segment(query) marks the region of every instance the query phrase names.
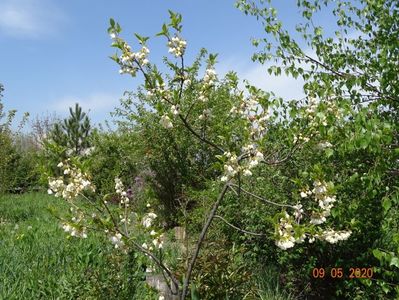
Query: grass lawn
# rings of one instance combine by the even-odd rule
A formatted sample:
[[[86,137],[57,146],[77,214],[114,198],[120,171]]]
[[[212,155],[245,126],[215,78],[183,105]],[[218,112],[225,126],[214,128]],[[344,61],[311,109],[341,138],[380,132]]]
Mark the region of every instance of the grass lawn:
[[[135,264],[135,255],[122,255],[113,249],[111,244],[101,236],[89,235],[88,239],[67,238],[58,221],[49,211],[47,207],[56,207],[60,212],[68,210],[68,206],[59,199],[42,193],[32,193],[21,195],[6,195],[0,196],[0,299],[154,299],[154,295],[146,289]]]

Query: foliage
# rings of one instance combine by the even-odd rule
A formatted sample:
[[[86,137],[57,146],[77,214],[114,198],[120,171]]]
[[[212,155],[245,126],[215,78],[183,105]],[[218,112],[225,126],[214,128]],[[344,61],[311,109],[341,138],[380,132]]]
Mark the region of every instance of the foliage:
[[[114,179],[117,177],[121,178],[128,188],[134,187],[136,182],[141,180],[137,165],[139,165],[141,160],[137,152],[139,135],[125,131],[105,132],[97,130],[92,133],[91,143],[93,150],[87,158],[87,170],[93,175],[92,180],[99,193],[103,195],[114,192]]]
[[[348,115],[342,120],[331,118],[321,110],[314,116],[323,120],[330,126],[320,131],[320,143],[324,139],[331,143],[316,156],[305,150],[297,154],[294,166],[307,174],[321,169],[336,177],[336,188],[344,205],[333,212],[333,217],[341,222],[349,219],[354,233],[347,246],[337,249],[317,244],[317,251],[313,247],[307,256],[312,255],[306,268],[338,265],[347,269],[354,266],[378,266],[374,251],[386,244],[393,252],[397,247],[397,227],[394,220],[399,216],[394,211],[398,204],[396,200],[398,159],[398,79],[395,75],[397,68],[394,62],[398,60],[397,19],[398,8],[396,1],[298,1],[297,5],[304,21],[296,26],[297,36],[285,29],[271,1],[237,1],[238,6],[246,13],[254,15],[261,20],[267,36],[253,41],[256,46],[264,46],[252,58],[257,61],[271,64],[268,68],[269,73],[278,76],[283,72],[295,78],[300,77],[305,81],[304,90],[307,96],[328,100]],[[330,294],[354,299],[356,294],[362,299],[371,293],[383,297],[393,296],[398,281],[388,276],[385,285],[382,279],[376,280],[383,290],[379,290],[374,281],[344,281],[325,280],[312,282],[311,293]],[[280,263],[292,270],[291,281],[301,290],[308,279],[308,274],[298,281],[298,267],[303,265],[302,250],[298,249],[290,261],[286,254]],[[318,24],[320,14],[329,14],[336,20],[333,36],[323,32],[323,28]],[[293,123],[289,126],[299,126],[306,131],[312,122],[299,123],[293,115]],[[297,177],[302,180],[300,172]]]
[[[6,192],[24,191],[37,184],[38,173],[37,172],[34,158],[35,154],[29,147],[25,150],[22,146],[23,136],[20,132],[26,121],[29,114],[25,114],[18,127],[18,131],[14,132],[11,128],[16,111],[12,110],[7,113],[3,112],[3,104],[1,103],[2,93],[4,91],[4,87],[0,84],[0,165],[0,194]]]

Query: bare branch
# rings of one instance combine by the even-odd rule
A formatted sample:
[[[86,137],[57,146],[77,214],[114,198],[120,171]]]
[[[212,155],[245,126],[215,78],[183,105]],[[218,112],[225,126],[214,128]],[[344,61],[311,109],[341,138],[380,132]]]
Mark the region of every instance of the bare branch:
[[[256,236],[265,236],[265,234],[261,233],[257,233],[248,231],[240,228],[230,223],[222,217],[218,215],[215,215],[215,218],[219,218],[220,219],[229,226],[235,229],[236,230],[246,234],[248,234]]]
[[[268,204],[269,204],[281,207],[288,207],[293,209],[297,209],[295,207],[291,205],[278,203],[271,201],[259,196],[252,193],[242,188],[241,187],[241,191],[255,198]],[[234,187],[238,188],[239,186],[235,184],[231,183],[229,185],[230,189],[234,190],[233,187]]]

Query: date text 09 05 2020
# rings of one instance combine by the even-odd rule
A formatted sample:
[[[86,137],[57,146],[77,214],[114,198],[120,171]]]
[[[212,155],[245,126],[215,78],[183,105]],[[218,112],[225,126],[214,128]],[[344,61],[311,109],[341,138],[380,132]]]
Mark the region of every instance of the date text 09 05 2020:
[[[373,277],[373,268],[349,268],[349,270],[345,270],[344,268],[334,267],[332,268],[313,268],[312,273],[313,278],[318,278],[320,279],[328,277],[333,278],[340,279],[342,278],[346,279],[347,278],[352,279],[365,278],[369,278],[369,279]]]

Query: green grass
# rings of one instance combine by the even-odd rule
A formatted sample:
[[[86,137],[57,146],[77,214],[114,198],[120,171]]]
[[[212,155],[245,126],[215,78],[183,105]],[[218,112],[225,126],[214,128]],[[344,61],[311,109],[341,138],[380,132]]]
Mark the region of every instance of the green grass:
[[[154,295],[146,289],[138,271],[140,267],[135,264],[135,254],[129,255],[116,252],[104,237],[91,235],[86,239],[68,238],[61,228],[57,219],[49,213],[48,206],[56,207],[60,212],[68,210],[68,206],[59,199],[40,193],[33,193],[24,195],[5,195],[0,197],[0,299],[154,299]]]

